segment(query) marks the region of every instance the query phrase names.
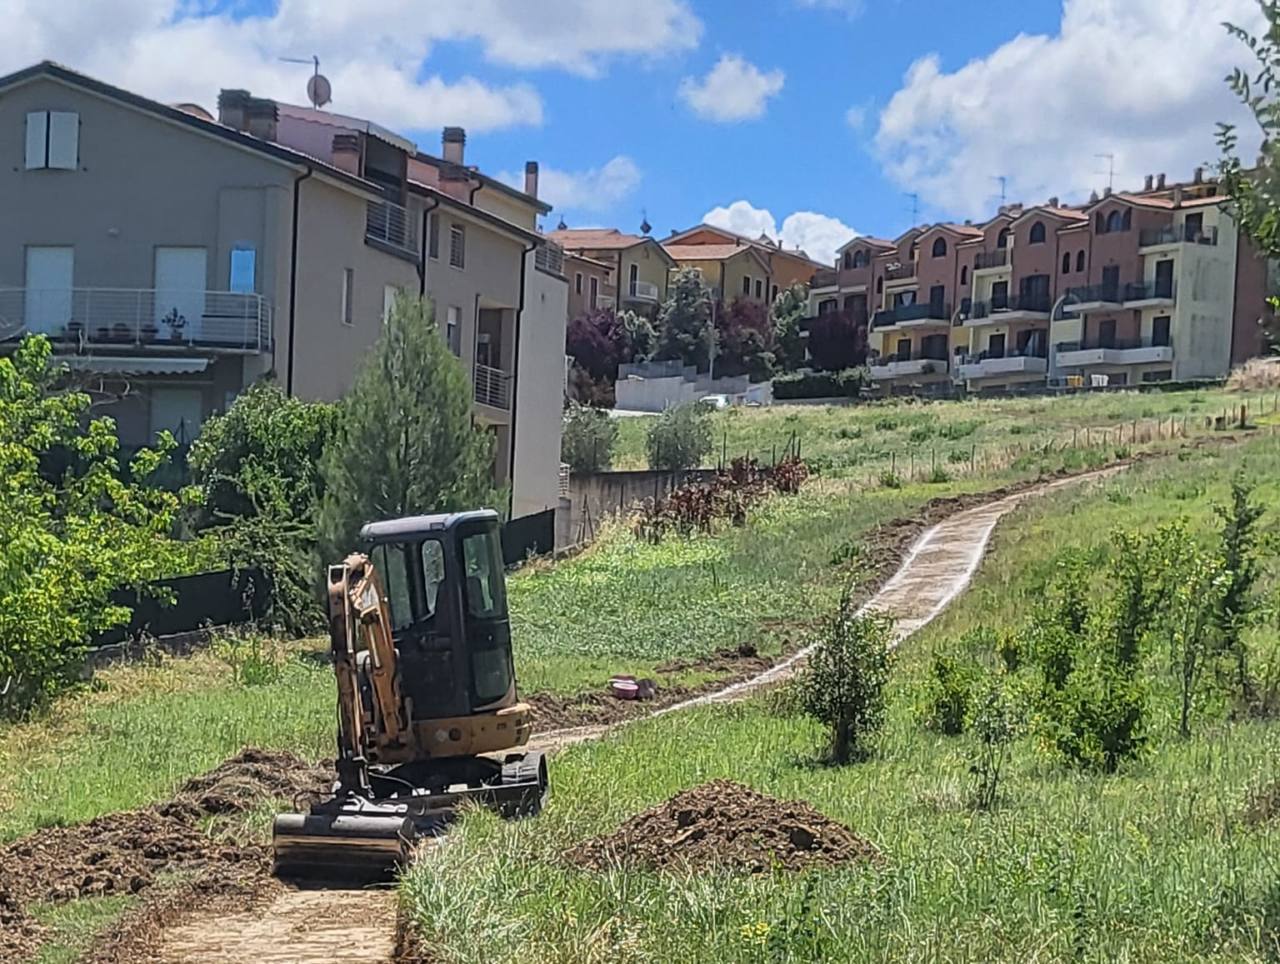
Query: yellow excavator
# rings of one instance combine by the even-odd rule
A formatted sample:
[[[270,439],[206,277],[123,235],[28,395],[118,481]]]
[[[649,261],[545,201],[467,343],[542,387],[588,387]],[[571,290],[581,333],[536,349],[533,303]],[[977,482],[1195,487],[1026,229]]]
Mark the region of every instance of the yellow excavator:
[[[276,875],[347,881],[381,879],[407,860],[415,841],[441,832],[460,807],[470,801],[515,818],[540,812],[548,790],[547,766],[542,752],[508,753],[528,743],[532,710],[517,697],[498,515],[490,509],[370,523],[360,533],[362,551],[329,568],[327,586],[331,653],[338,693],[337,773],[332,795],[303,812],[278,815],[272,831]]]

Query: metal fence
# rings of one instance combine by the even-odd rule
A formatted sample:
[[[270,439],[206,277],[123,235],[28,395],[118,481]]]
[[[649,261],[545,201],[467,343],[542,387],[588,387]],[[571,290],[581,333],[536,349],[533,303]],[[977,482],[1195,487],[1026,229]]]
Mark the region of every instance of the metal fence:
[[[511,376],[502,370],[476,363],[473,376],[475,399],[479,403],[505,410],[510,408],[510,386]]]
[[[420,250],[418,233],[417,218],[401,205],[386,200],[368,202],[367,213],[366,236],[417,257]]]

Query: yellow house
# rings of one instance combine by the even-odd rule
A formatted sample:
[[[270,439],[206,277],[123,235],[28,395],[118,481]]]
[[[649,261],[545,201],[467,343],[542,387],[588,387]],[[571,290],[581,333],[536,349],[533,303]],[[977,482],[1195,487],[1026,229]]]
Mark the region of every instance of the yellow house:
[[[697,269],[718,298],[726,304],[740,297],[767,306],[770,302],[772,283],[770,264],[754,246],[743,242],[727,244],[676,244],[668,242],[663,246],[672,260],[682,268],[689,267]]]
[[[677,264],[656,240],[646,235],[627,234],[615,229],[561,229],[549,233],[548,237],[569,252],[609,266],[613,269],[617,290],[617,307],[652,315],[666,298],[669,274]]]

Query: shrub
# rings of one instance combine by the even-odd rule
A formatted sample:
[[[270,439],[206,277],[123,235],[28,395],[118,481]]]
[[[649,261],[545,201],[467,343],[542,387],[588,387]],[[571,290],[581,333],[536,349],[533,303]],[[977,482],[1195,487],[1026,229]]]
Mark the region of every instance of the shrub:
[[[561,458],[576,473],[591,473],[609,469],[618,434],[618,423],[603,410],[570,402],[564,421]]]
[[[974,684],[979,675],[979,666],[952,651],[937,647],[932,654],[929,673],[924,685],[919,713],[920,722],[927,729],[947,735],[960,735],[964,730]]]
[[[885,716],[885,688],[892,665],[892,619],[880,614],[858,614],[846,593],[837,611],[826,620],[798,683],[800,705],[806,714],[831,729],[830,760],[841,765],[866,754],[868,739],[882,727]]]
[[[1020,733],[1024,717],[1022,706],[1011,684],[1011,678],[995,673],[987,673],[974,681],[969,709],[966,718],[966,726],[975,741],[970,770],[976,780],[975,805],[981,809],[989,809],[996,803],[1001,778],[1009,756],[1010,746]]]
[[[646,441],[649,467],[656,470],[681,471],[700,466],[712,449],[712,432],[710,414],[698,403],[687,403],[666,409],[650,427]]]
[[[260,633],[249,631],[233,631],[218,637],[213,641],[212,650],[215,656],[230,667],[234,681],[243,686],[263,686],[278,682],[283,675],[284,661],[281,656]]]
[[[896,473],[890,470],[882,470],[878,476],[878,480],[881,487],[893,489],[900,489],[904,483],[902,477]]]
[[[926,480],[929,484],[944,484],[951,481],[951,475],[943,466],[937,465],[932,468],[930,473]]]
[[[773,393],[776,400],[827,398],[858,398],[871,383],[867,368],[850,368],[835,372],[816,372],[785,374],[773,378]]]

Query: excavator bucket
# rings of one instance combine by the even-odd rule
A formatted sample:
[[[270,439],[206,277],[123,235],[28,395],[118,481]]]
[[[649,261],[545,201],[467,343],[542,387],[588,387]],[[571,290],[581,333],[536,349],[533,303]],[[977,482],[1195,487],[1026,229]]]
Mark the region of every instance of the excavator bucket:
[[[413,843],[419,834],[412,819],[406,816],[339,813],[333,814],[317,814],[287,813],[276,816],[273,827],[274,872],[277,877],[359,883],[373,883],[392,879],[397,867],[406,863]]]

